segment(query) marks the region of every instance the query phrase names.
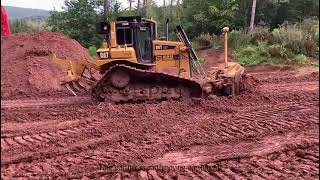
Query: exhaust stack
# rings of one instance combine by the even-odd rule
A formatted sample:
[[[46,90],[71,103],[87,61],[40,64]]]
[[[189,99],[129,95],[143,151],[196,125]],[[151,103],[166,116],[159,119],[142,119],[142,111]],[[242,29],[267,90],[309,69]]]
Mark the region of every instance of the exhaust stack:
[[[167,19],[166,22],[166,41],[170,40],[169,39],[169,19]]]
[[[228,27],[224,27],[223,29],[224,37],[224,43],[225,57],[225,68],[229,67],[228,66],[228,33],[229,29]]]

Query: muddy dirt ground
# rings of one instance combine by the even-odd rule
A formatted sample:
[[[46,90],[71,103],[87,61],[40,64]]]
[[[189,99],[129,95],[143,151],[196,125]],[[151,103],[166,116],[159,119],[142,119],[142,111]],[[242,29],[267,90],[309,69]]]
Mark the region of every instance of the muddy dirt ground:
[[[135,104],[115,105],[105,104],[95,105],[91,104],[89,98],[83,97],[71,98],[47,98],[35,100],[28,99],[12,100],[3,100],[1,107],[1,178],[10,179],[23,177],[36,179],[43,178],[63,179],[67,178],[84,179],[289,179],[319,179],[319,71],[311,68],[293,69],[276,69],[266,66],[262,67],[248,68],[250,74],[261,81],[253,92],[247,92],[237,97],[214,97],[204,100],[195,99],[186,101],[168,101],[155,104]]]
[[[1,90],[1,179],[8,179],[157,179],[319,179],[319,70],[314,68],[281,67],[266,65],[247,68],[249,75],[259,80],[255,88],[236,97],[211,97],[207,99],[196,99],[181,101],[167,101],[158,103],[138,104],[93,104],[88,96],[71,97],[62,89],[57,88],[58,75],[64,71],[56,67],[52,67],[48,62],[50,49],[62,57],[75,50],[82,52],[82,57],[87,56],[86,52],[75,42],[59,34],[46,33],[37,35],[44,38],[34,38],[28,35],[12,36],[1,40],[1,44],[15,48],[16,54],[11,54],[1,48],[1,65],[8,69],[1,69],[1,82],[3,86]],[[210,66],[223,60],[221,53],[204,52],[213,60],[205,62],[205,66]],[[51,45],[41,44],[50,39]],[[37,84],[40,77],[45,84]],[[28,74],[21,79],[18,78],[24,73]],[[68,47],[63,50],[63,43]],[[41,49],[37,44],[47,48]],[[27,41],[33,42],[27,46]],[[43,75],[39,76],[38,69]]]

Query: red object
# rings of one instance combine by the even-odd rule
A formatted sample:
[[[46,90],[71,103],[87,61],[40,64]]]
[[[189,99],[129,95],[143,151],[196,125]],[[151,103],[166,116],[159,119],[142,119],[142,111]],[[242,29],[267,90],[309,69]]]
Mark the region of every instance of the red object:
[[[2,5],[1,8],[1,36],[6,36],[11,34],[10,29],[9,20],[6,12],[4,7]]]

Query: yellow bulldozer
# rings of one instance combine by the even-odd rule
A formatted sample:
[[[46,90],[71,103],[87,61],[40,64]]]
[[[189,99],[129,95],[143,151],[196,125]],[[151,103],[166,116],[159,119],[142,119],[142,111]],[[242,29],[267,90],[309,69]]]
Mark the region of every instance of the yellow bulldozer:
[[[94,100],[100,102],[135,102],[156,101],[170,99],[186,99],[194,97],[200,98],[209,96],[210,94],[219,95],[236,95],[245,89],[243,81],[244,69],[240,64],[227,62],[227,52],[225,52],[225,63],[224,67],[213,67],[207,72],[203,69],[195,52],[182,26],[177,26],[175,32],[180,42],[168,41],[168,33],[165,40],[157,40],[157,23],[151,19],[147,19],[137,16],[132,17],[119,17],[115,20],[97,23],[97,32],[106,37],[102,47],[96,51],[96,60],[92,61],[84,59],[60,59],[53,55],[51,59],[52,63],[58,64],[68,68],[68,73],[62,83],[74,96],[84,91],[89,92]],[[224,28],[225,38],[225,51],[227,51],[227,34],[228,28]],[[100,72],[100,77],[93,76],[94,72]]]

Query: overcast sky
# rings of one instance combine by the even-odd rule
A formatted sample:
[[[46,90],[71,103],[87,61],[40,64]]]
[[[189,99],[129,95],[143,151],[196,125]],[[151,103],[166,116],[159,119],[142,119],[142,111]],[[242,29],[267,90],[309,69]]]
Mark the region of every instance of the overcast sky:
[[[1,5],[11,6],[27,8],[40,9],[49,10],[53,10],[55,7],[56,9],[57,10],[61,10],[61,6],[63,6],[64,2],[64,0],[1,0]]]
[[[40,9],[49,10],[53,10],[54,8],[57,10],[62,10],[62,8],[61,8],[64,4],[64,0],[1,0],[1,5],[11,6],[27,8]],[[120,0],[118,1],[122,3],[122,6],[127,7],[128,7],[128,1],[126,0]],[[161,0],[156,0],[156,2],[159,2]]]

